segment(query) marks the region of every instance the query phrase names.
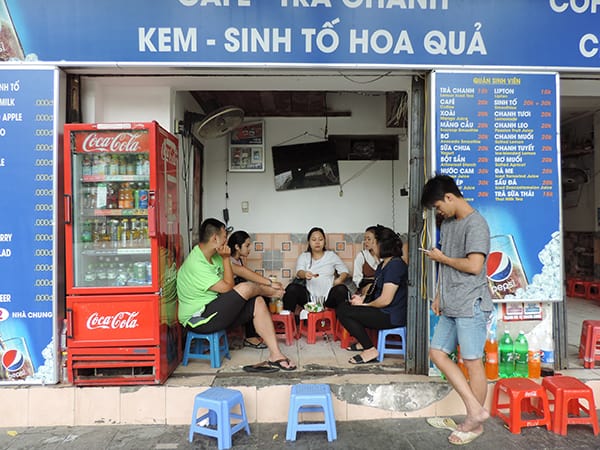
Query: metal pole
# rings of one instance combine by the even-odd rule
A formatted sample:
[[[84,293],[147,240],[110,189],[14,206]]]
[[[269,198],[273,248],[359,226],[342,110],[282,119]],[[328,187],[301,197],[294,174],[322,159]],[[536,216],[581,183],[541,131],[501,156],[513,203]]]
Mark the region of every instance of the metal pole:
[[[409,161],[410,180],[409,199],[409,282],[408,291],[406,372],[414,374],[427,374],[429,365],[428,356],[428,342],[429,338],[428,325],[428,302],[421,298],[422,265],[417,263],[420,259],[418,248],[420,244],[419,236],[424,222],[420,200],[424,183],[425,133],[426,108],[425,101],[425,80],[423,75],[415,75],[412,80],[411,99],[411,115]]]

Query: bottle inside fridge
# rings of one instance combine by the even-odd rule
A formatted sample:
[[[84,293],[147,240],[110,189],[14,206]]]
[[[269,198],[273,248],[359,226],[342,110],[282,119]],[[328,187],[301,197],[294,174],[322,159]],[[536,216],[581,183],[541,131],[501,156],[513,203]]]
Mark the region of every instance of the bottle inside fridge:
[[[148,152],[123,153],[110,151],[90,154],[73,152],[73,198],[76,215],[73,222],[74,230],[73,235],[75,286],[82,287],[140,286],[150,285],[152,274],[150,241],[148,235],[148,196],[150,176]]]

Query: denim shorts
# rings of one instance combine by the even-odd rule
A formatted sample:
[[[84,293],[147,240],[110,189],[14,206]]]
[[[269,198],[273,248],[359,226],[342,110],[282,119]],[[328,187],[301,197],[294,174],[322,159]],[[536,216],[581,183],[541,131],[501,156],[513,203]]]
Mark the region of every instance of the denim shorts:
[[[443,351],[449,354],[456,350],[457,343],[460,346],[461,359],[472,360],[483,357],[485,343],[487,335],[487,327],[486,327],[490,312],[481,311],[480,306],[481,300],[477,300],[474,305],[474,313],[473,317],[449,317],[441,315],[437,324],[430,344],[430,348]]]

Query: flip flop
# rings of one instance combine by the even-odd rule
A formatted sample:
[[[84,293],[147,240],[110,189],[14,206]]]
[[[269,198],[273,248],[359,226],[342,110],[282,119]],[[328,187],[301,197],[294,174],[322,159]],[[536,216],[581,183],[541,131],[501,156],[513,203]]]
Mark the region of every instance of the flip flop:
[[[457,430],[457,425],[453,419],[448,417],[432,417],[426,419],[427,423],[433,427],[440,429],[446,429],[452,431]]]
[[[243,346],[246,347],[250,347],[256,349],[266,349],[267,347],[267,345],[263,342],[262,341],[257,344],[254,344],[247,339],[244,339],[243,342]]]
[[[356,343],[351,344],[350,346],[346,347],[346,350],[351,351],[355,351],[353,352],[365,350],[361,347],[363,346],[357,347],[361,344],[354,342]]]
[[[483,430],[479,432],[468,431],[466,432],[458,430],[454,430],[451,434],[449,438],[449,443],[455,445],[463,445],[467,444],[471,442],[483,434]],[[454,441],[450,440],[451,435],[459,439],[458,441]]]
[[[263,362],[253,365],[251,365],[243,366],[243,370],[250,373],[273,373],[279,371],[279,368],[271,366],[269,362],[267,361],[263,361]]]
[[[378,362],[378,361],[377,357],[371,359],[366,361],[362,358],[360,354],[356,355],[351,358],[347,361],[351,364],[357,365],[374,363]]]
[[[283,370],[284,371],[292,371],[297,369],[297,367],[296,366],[292,366],[290,361],[288,358],[284,358],[274,361],[267,361],[267,362],[271,367]],[[287,364],[287,367],[281,364],[284,362],[288,363]]]

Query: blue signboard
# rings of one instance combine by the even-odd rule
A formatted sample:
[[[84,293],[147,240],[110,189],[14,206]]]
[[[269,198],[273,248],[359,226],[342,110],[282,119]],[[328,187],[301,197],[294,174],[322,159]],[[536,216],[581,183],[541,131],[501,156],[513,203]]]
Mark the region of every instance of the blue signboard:
[[[493,298],[499,301],[562,301],[562,256],[559,176],[560,164],[558,134],[558,77],[555,73],[434,72],[432,79],[432,138],[434,154],[434,171],[452,176],[466,199],[483,214],[489,223],[491,234],[491,248],[487,263],[488,282]]]
[[[0,209],[2,216],[0,227],[0,384],[26,383],[35,384],[56,382],[56,344],[53,340],[56,302],[55,293],[57,280],[55,276],[56,226],[55,196],[56,180],[54,116],[57,69],[22,70],[0,70],[0,193]]]
[[[505,0],[157,0],[5,0],[15,31],[13,40],[2,35],[7,43],[5,57],[64,64],[109,62],[195,65],[199,66],[253,64],[292,65],[433,67],[466,66],[584,68],[597,71],[600,64],[600,4],[596,1],[541,0],[537,1]]]

